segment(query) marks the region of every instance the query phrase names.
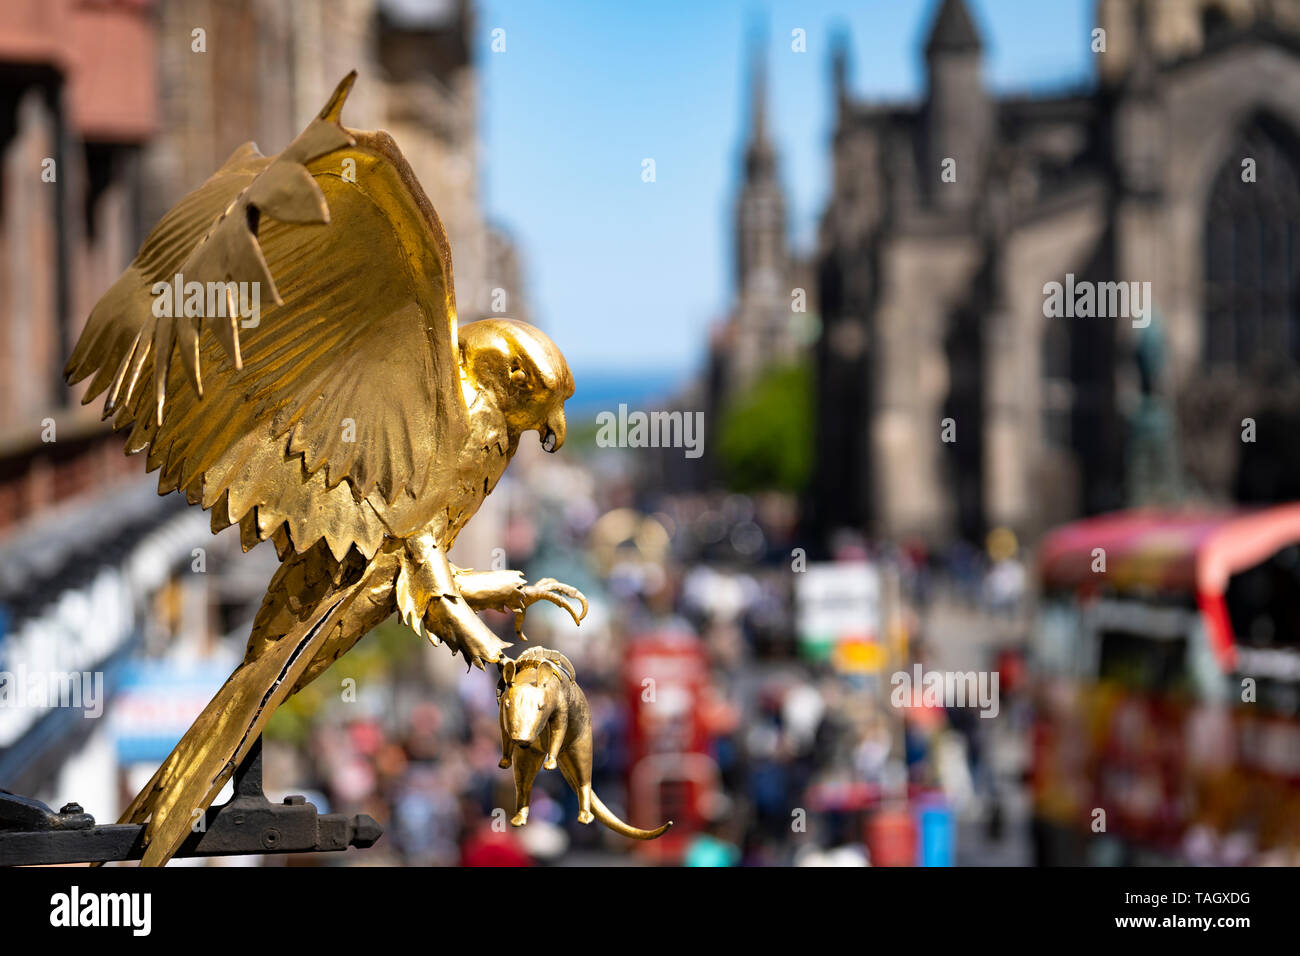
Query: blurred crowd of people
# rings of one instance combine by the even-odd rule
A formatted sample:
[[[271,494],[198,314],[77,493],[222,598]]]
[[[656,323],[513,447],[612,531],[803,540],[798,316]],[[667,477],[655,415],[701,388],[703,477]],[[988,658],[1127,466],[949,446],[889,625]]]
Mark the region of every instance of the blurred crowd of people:
[[[891,712],[881,685],[887,675],[846,674],[800,656],[795,634],[790,566],[795,511],[782,497],[691,495],[639,501],[628,483],[597,470],[549,465],[509,480],[508,566],[522,568],[530,580],[552,575],[584,589],[593,608],[581,628],[546,604],[530,610],[525,629],[531,640],[569,655],[590,703],[595,733],[594,790],[627,819],[639,689],[625,674],[629,653],[643,641],[667,634],[698,652],[708,675],[688,717],[700,743],[668,756],[680,764],[696,760],[708,770],[681,790],[672,850],[654,852],[599,827],[577,824],[577,800],[558,773],[539,774],[527,827],[509,826],[515,808],[512,773],[501,770],[495,672],[466,671],[442,649],[427,650],[392,620],[380,629],[371,665],[352,656],[276,719],[269,736],[280,782],[292,781],[334,812],[365,812],[386,824],[386,837],[370,852],[333,858],[330,862],[517,865],[623,861],[719,865],[861,865],[870,862],[869,820],[882,809],[929,793],[943,806],[963,803],[982,773],[976,725],[950,722],[943,712]],[[895,555],[911,598],[924,598],[932,572],[924,556],[904,550]],[[513,618],[492,614],[490,622],[509,640]],[[349,684],[347,665],[368,669]]]

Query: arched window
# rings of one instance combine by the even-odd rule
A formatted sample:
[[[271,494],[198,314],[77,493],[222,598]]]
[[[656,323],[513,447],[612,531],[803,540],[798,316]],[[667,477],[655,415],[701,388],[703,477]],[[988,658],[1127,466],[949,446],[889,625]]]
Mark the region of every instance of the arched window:
[[[1229,32],[1232,27],[1231,21],[1222,7],[1216,3],[1211,3],[1204,8],[1201,15],[1203,41],[1208,42],[1218,39]]]
[[[1267,361],[1300,362],[1300,304],[1298,293],[1300,258],[1300,145],[1290,131],[1267,116],[1258,116],[1246,123],[1212,183],[1206,218],[1203,358],[1207,366],[1243,371]]]
[[[1071,418],[1074,402],[1074,386],[1071,373],[1071,355],[1070,330],[1067,323],[1074,320],[1059,318],[1047,318],[1043,338],[1043,409],[1045,438],[1056,449],[1069,449],[1071,438]]]
[[[949,486],[955,499],[956,531],[967,542],[980,542],[985,535],[984,486],[984,370],[985,344],[983,330],[986,323],[993,321],[983,306],[987,299],[987,274],[977,282],[973,301],[962,306],[950,316],[944,343],[949,377],[949,391],[943,407],[944,418],[951,418],[956,425],[958,440],[944,444]]]

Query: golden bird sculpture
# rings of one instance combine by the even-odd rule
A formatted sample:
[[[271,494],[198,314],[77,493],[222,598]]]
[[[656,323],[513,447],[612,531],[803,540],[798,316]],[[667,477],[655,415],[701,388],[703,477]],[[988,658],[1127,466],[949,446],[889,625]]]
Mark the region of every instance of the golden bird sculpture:
[[[159,470],[159,494],[178,491],[210,512],[213,533],[237,524],[244,550],[271,539],[281,560],[254,621],[245,658],[129,807],[121,822],[145,824],[142,865],[162,865],[171,857],[248,752],[276,708],[394,612],[415,631],[477,666],[502,662],[507,647],[475,613],[488,608],[513,612],[521,639],[524,612],[536,601],[554,602],[579,622],[588,609],[581,592],[548,578],[530,585],[518,571],[478,571],[452,566],[447,551],[502,476],[524,433],[536,430],[549,453],[564,445],[564,405],[575,386],[564,356],[544,333],[519,321],[487,318],[458,329],[449,244],[438,216],[390,135],[344,128],[339,117],[356,72],[344,78],[322,111],[281,154],[264,157],[251,141],[238,149],[210,179],[171,209],[151,232],[128,268],[96,305],[65,369],[69,384],[91,378],[84,402],[105,393],[104,416],[127,433],[126,453],[147,452],[147,471]]]

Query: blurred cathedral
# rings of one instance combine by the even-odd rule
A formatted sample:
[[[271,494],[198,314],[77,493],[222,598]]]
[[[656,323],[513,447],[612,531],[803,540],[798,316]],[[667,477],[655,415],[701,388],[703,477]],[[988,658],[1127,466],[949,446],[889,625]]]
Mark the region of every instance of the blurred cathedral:
[[[1001,525],[1028,535],[1078,514],[1191,498],[1223,502],[1300,498],[1297,368],[1300,358],[1300,2],[1289,0],[1099,0],[1095,30],[1077,39],[1092,48],[1097,76],[1084,89],[1059,95],[998,96],[983,76],[984,48],[973,1],[941,0],[936,6],[924,50],[927,87],[919,104],[862,103],[849,92],[850,50],[841,42],[831,58],[836,112],[832,195],[821,225],[818,277],[823,332],[817,344],[818,469],[809,499],[813,526],[823,534],[848,526],[883,535],[974,539]],[[1045,290],[1050,283],[1151,282],[1150,319],[1046,317]]]
[[[743,393],[765,367],[796,362],[802,354],[804,319],[814,311],[815,296],[808,264],[793,254],[788,241],[785,195],[779,179],[778,155],[768,129],[766,65],[760,53],[754,51],[749,82],[750,103],[747,141],[743,150],[741,185],[736,199],[733,228],[734,306],[726,321],[715,331],[712,347],[717,397],[721,405]]]
[[[640,478],[649,487],[685,490],[713,489],[724,483],[723,467],[718,458],[717,428],[729,410],[750,396],[763,371],[797,364],[808,359],[810,332],[816,327],[816,275],[812,260],[798,255],[789,242],[785,193],[781,183],[779,157],[769,126],[766,62],[762,52],[765,42],[753,42],[747,80],[746,131],[737,166],[740,176],[731,222],[733,301],[724,319],[711,326],[705,373],[671,401],[670,408],[682,411],[703,410],[712,433],[701,460],[685,460],[676,452],[648,456]]]

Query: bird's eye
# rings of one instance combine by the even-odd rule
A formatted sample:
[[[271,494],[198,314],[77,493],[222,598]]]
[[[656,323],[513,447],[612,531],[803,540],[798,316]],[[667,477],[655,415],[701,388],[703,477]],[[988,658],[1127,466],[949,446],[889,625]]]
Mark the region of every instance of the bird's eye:
[[[539,711],[543,709],[543,702],[539,701],[537,705],[537,707]]]

